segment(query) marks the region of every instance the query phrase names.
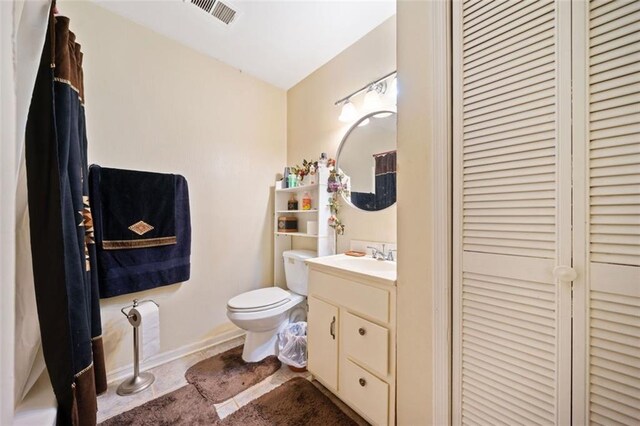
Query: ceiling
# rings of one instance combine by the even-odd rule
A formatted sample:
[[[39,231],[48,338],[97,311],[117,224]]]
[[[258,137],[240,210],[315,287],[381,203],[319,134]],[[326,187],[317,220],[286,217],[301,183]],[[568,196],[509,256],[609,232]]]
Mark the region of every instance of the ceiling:
[[[303,0],[265,0],[259,1],[237,0],[222,0],[238,11],[234,21],[228,26],[195,6],[182,0],[136,0],[132,1],[112,0],[95,0],[100,6],[269,83],[283,89],[289,89],[394,14],[396,7],[395,0],[364,0],[356,1],[322,0],[311,1]]]

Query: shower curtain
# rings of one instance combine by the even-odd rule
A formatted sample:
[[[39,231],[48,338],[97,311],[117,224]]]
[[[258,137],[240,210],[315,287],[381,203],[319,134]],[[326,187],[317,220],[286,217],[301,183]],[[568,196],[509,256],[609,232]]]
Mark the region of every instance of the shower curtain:
[[[87,141],[85,128],[82,53],[73,33],[69,29],[69,18],[55,17],[50,13],[48,28],[28,116],[25,139],[27,179],[32,261],[36,301],[44,356],[50,378],[58,403],[58,425],[96,425],[97,394],[107,391],[95,263],[95,248],[88,193]]]
[[[375,166],[375,195],[376,209],[379,210],[389,207],[396,202],[396,163],[397,155],[396,151],[390,151],[384,153],[374,154]]]
[[[396,160],[397,156],[396,151],[389,151],[387,152],[373,154],[374,167],[375,187],[374,192],[370,193],[356,192],[352,191],[350,195],[351,202],[359,208],[368,211],[376,211],[384,209],[392,205],[396,202]]]

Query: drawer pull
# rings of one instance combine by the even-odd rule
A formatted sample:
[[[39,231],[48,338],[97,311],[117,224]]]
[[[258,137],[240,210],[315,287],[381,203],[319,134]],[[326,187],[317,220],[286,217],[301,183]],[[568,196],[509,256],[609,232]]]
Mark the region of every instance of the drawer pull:
[[[364,336],[366,333],[366,329],[362,327],[360,327],[358,331],[361,336]]]
[[[364,378],[360,378],[359,380],[359,384],[363,387],[367,386],[366,385],[366,380]]]
[[[335,333],[335,329],[336,317],[334,316],[330,325],[330,334],[332,337],[334,341],[336,337]]]

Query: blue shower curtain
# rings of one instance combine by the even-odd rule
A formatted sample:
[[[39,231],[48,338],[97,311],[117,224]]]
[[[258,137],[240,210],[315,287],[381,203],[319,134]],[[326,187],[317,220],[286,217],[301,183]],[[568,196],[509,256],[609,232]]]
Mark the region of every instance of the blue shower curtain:
[[[73,33],[69,31],[69,18],[55,17],[51,12],[48,31],[36,80],[27,122],[25,138],[28,196],[32,256],[36,299],[44,356],[58,405],[57,425],[96,425],[97,396],[107,390],[95,263],[95,245],[93,239],[93,226],[89,206],[88,175],[82,61],[83,55]]]

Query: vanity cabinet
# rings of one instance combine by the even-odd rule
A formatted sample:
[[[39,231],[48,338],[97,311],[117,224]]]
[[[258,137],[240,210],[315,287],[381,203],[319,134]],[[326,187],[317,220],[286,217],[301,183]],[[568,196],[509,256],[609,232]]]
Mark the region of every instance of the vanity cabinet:
[[[330,390],[335,391],[338,389],[338,347],[337,332],[339,311],[338,307],[314,297],[308,297],[308,304],[309,309],[307,334],[315,337],[308,341],[308,353],[314,355],[308,359],[308,367]]]
[[[309,263],[308,368],[315,378],[368,421],[376,425],[395,425],[396,323],[395,303],[396,299],[396,287],[386,282],[354,274],[333,273],[330,268],[317,269],[319,265]]]

